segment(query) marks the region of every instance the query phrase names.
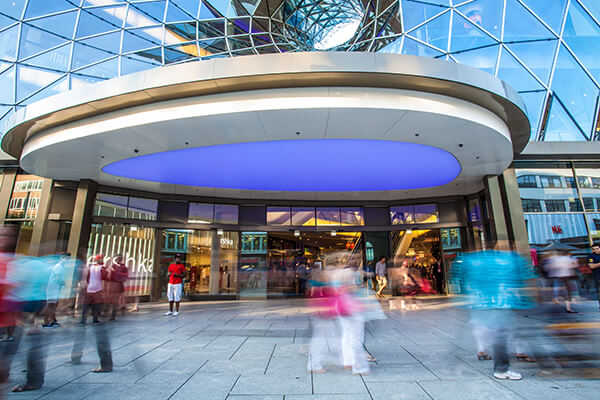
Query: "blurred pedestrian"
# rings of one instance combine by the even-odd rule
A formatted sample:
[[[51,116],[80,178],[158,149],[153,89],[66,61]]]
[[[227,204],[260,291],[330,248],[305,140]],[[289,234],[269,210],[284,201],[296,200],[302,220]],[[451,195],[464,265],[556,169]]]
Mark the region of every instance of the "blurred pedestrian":
[[[178,252],[175,256],[174,262],[168,267],[168,276],[167,295],[169,303],[169,311],[165,312],[165,316],[172,315],[176,316],[179,315],[179,309],[183,288],[183,282],[186,272],[185,266],[181,262],[181,256]],[[175,311],[172,309],[175,303]]]
[[[86,278],[87,285],[86,288],[86,294],[80,324],[86,325],[88,309],[92,308],[93,323],[98,325],[101,308],[104,302],[103,293],[103,283],[107,278],[107,272],[104,266],[104,255],[96,255],[92,263],[88,267]]]
[[[571,308],[573,296],[573,289],[572,284],[574,283],[577,266],[576,260],[564,252],[555,251],[547,260],[546,268],[548,277],[552,279],[554,284],[554,297],[553,301],[558,305],[561,291],[564,293],[565,309],[567,313],[578,313]]]
[[[386,258],[385,256],[381,256],[376,264],[375,272],[378,285],[377,296],[382,297],[383,290],[387,287],[387,273]]]
[[[528,280],[533,279],[534,275],[531,267],[525,259],[515,252],[491,250],[486,250],[461,256],[454,264],[454,272],[457,276],[463,292],[467,294],[471,311],[471,322],[476,330],[485,337],[485,341],[490,342],[493,350],[494,368],[493,376],[497,379],[518,380],[522,379],[521,374],[511,370],[507,348],[509,342],[517,330],[517,323],[513,316],[512,310],[533,307],[533,302],[526,290]]]
[[[58,327],[61,325],[57,322],[56,313],[61,290],[65,284],[64,278],[65,274],[65,268],[64,263],[70,259],[70,254],[67,253],[60,257],[57,263],[53,266],[48,283],[46,293],[47,293],[46,304],[44,312],[44,323],[41,327],[50,328]]]
[[[120,254],[114,257],[113,262],[107,270],[107,305],[113,307],[110,315],[109,320],[115,320],[117,312],[121,306],[122,298],[124,291],[124,282],[126,282],[128,278],[128,270],[126,266],[123,262],[123,258]]]

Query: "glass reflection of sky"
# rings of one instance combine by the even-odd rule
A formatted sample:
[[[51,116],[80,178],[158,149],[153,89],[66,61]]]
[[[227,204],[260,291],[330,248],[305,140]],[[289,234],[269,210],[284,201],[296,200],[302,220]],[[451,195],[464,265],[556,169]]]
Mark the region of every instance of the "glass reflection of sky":
[[[232,189],[278,191],[361,191],[404,190],[440,186],[453,181],[461,171],[461,166],[454,156],[444,150],[426,145],[401,142],[357,139],[311,139],[229,144],[176,150],[140,156],[115,162],[104,167],[103,171],[109,174],[128,178],[181,185]]]

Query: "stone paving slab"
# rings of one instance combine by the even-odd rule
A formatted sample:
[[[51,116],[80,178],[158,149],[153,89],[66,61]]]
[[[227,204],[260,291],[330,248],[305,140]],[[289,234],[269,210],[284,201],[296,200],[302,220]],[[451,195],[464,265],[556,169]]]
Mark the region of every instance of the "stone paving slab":
[[[164,317],[165,304],[143,304],[140,313],[129,313],[105,325],[110,334],[115,370],[108,374],[93,374],[90,370],[98,365],[93,327],[88,325],[82,365],[69,364],[74,332],[81,327],[63,317],[63,328],[42,331],[48,351],[46,381],[42,390],[20,394],[7,393],[8,389],[23,381],[26,365],[24,345],[14,361],[10,381],[0,386],[8,399],[99,399],[118,400],[123,399],[286,400],[363,400],[428,399],[432,400],[527,399],[560,400],[600,398],[600,365],[589,367],[585,376],[576,370],[567,369],[550,376],[541,376],[537,364],[514,362],[512,368],[523,373],[524,379],[516,382],[498,381],[491,378],[493,361],[478,361],[466,310],[449,308],[446,300],[440,299],[417,311],[387,311],[388,319],[368,323],[365,335],[365,347],[377,359],[368,375],[354,376],[347,370],[331,368],[325,374],[311,374],[306,369],[310,338],[310,321],[308,309],[303,301],[291,300],[184,303],[179,317]],[[578,308],[582,313],[567,317],[574,321],[600,322],[600,317],[595,304],[580,304]],[[574,351],[597,352],[599,340],[588,342],[569,342],[566,347]],[[557,339],[545,340],[551,347]]]

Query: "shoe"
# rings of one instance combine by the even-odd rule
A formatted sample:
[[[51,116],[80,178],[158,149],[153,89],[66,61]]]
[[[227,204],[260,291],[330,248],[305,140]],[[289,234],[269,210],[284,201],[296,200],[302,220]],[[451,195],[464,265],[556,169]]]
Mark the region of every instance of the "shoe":
[[[520,380],[522,379],[522,375],[520,373],[512,371],[508,371],[504,372],[494,372],[493,376],[497,379],[504,380]]]
[[[94,322],[93,320],[93,324],[100,324],[100,321],[99,320],[95,320]]]
[[[178,313],[180,312],[176,311],[172,313],[173,315],[174,316],[178,316],[180,314]]]
[[[567,309],[566,312],[569,313],[577,313],[579,312],[569,309]]]
[[[55,321],[50,324],[54,327],[61,327],[61,325],[56,321]]]
[[[41,327],[44,328],[52,328],[56,327],[51,323],[48,323],[46,324],[42,324]]]
[[[163,314],[166,316],[173,315],[174,313],[172,311],[168,311]]]

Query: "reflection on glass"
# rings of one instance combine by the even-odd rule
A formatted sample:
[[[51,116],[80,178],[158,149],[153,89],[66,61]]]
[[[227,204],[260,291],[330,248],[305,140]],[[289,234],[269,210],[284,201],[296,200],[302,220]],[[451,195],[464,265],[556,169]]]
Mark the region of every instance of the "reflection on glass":
[[[340,208],[334,207],[321,207],[317,209],[317,226],[337,225],[341,225],[340,216]]]
[[[127,217],[129,218],[147,220],[156,220],[157,216],[158,208],[158,200],[153,199],[149,199],[134,197],[129,197],[128,210]]]
[[[299,226],[314,226],[316,222],[315,208],[311,207],[292,207],[292,225]]]
[[[150,295],[152,280],[157,274],[154,268],[155,230],[151,228],[108,224],[94,224],[91,231],[86,259],[91,262],[94,256],[100,254],[105,255],[105,263],[115,262],[116,256],[121,255],[128,270],[129,278],[124,284],[127,295]]]
[[[286,207],[268,206],[267,209],[267,225],[281,225],[283,226],[291,224],[291,207]]]
[[[188,218],[188,222],[192,223],[211,224],[213,221],[213,217],[214,205],[205,203],[189,203]]]
[[[426,204],[424,205],[415,205],[414,208],[415,223],[436,223],[439,221],[439,217],[438,208],[436,204]]]
[[[34,175],[26,174],[18,174],[15,180],[6,216],[7,219],[18,219],[33,220],[36,218],[41,196],[41,192],[43,187],[43,178]]]
[[[238,224],[238,205],[231,205],[215,204],[214,219],[215,224]]]
[[[410,224],[414,223],[414,210],[412,205],[408,206],[400,206],[390,207],[390,212],[391,224],[394,225],[406,224]]]
[[[341,221],[343,226],[359,226],[364,225],[364,209],[361,207],[341,207]]]

